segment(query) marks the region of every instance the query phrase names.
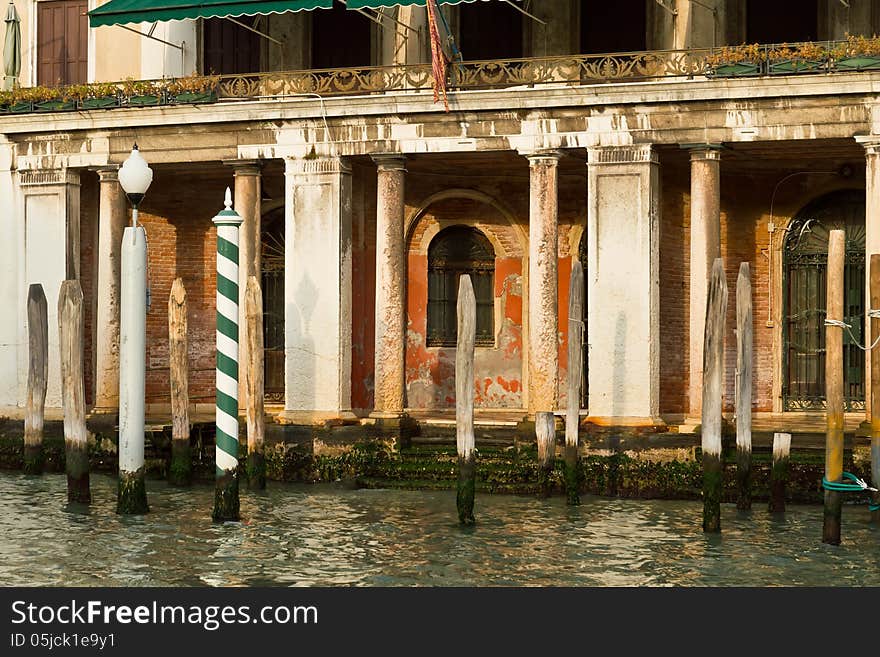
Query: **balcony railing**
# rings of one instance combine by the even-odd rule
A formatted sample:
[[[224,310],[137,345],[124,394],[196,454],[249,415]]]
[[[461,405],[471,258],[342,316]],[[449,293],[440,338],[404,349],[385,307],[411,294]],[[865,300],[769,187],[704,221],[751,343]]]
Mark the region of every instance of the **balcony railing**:
[[[712,50],[678,50],[674,51],[656,51],[459,62],[448,66],[448,90],[458,91],[560,83],[577,85],[671,77],[692,77],[704,75],[709,71],[707,60]],[[324,96],[431,90],[433,84],[432,69],[430,63],[426,64],[278,72],[221,76],[218,95],[222,98],[253,98],[305,94],[319,94]]]
[[[848,41],[798,44],[753,45],[704,49],[653,51],[460,62],[449,65],[447,85],[449,91],[527,87],[554,84],[574,86],[661,79],[683,79],[828,73],[880,68],[880,38],[851,37]],[[105,109],[120,107],[293,97],[306,95],[326,97],[431,90],[433,83],[431,64],[406,65],[272,72],[192,78],[95,84],[53,89],[32,88],[0,93],[0,113]]]

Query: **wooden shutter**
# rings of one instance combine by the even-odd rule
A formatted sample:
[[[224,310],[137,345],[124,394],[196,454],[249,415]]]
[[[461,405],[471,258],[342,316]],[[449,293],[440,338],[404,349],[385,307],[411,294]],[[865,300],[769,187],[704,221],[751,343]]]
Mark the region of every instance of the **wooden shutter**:
[[[37,31],[37,84],[50,86],[85,83],[87,79],[88,33],[87,2],[82,0],[54,0],[38,2]]]
[[[261,68],[261,36],[237,24],[222,18],[213,18],[204,20],[203,40],[204,50],[203,70],[205,74],[242,74],[259,72]],[[254,28],[255,17],[242,16],[235,19]]]

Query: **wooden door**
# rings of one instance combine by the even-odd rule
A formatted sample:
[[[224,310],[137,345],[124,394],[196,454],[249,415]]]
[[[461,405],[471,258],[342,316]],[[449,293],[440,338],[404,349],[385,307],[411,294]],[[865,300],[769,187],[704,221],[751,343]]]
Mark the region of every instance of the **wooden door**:
[[[37,2],[37,81],[39,85],[53,86],[86,83],[88,74],[87,62],[88,44],[88,35],[87,2],[82,0],[54,0]]]

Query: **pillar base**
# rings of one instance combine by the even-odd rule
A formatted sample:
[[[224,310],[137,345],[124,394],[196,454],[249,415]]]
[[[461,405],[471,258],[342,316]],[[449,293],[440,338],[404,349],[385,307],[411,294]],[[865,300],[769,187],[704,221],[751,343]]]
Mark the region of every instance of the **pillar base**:
[[[379,438],[393,438],[397,450],[409,447],[411,443],[411,437],[419,434],[420,429],[417,421],[405,413],[390,413],[378,411],[370,414],[370,418],[374,420],[374,435]]]
[[[328,425],[332,426],[336,425],[355,424],[359,422],[359,418],[350,410],[327,411],[312,411],[290,410],[286,409],[277,414],[276,421],[280,424],[311,425]]]
[[[618,428],[648,433],[660,433],[668,431],[668,426],[664,420],[659,417],[641,416],[599,416],[589,415],[585,421],[586,425],[593,425],[597,427]]]
[[[86,422],[88,430],[94,433],[110,433],[116,431],[119,423],[119,412],[118,408],[112,407],[101,408],[97,407],[90,412]]]

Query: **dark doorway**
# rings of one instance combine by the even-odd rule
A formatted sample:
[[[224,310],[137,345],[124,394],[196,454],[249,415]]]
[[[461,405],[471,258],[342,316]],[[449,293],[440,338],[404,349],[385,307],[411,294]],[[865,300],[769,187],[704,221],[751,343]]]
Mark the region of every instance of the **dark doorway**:
[[[521,58],[523,54],[523,15],[514,8],[505,3],[493,2],[478,2],[459,5],[459,47],[464,60],[510,59]]]
[[[587,281],[587,232],[585,229],[579,242],[578,254],[578,258],[582,265],[584,273],[584,291],[583,314],[582,320],[584,325],[583,340],[583,359],[580,408],[588,409],[589,395],[588,360],[589,356],[588,349],[588,342],[587,332],[589,327],[588,322],[588,300],[587,296],[588,292]]]
[[[241,74],[261,72],[261,54],[262,44],[260,36],[244,27],[224,18],[204,19],[203,34],[203,70],[205,74]],[[234,19],[259,30],[260,17],[241,16]]]
[[[646,38],[647,28],[645,0],[616,0],[612,2],[595,2],[595,0],[581,0],[580,37],[580,54],[640,51],[646,50]]]
[[[803,208],[793,220],[787,231],[784,249],[783,312],[783,396],[784,410],[820,410],[825,408],[825,355],[826,279],[829,231],[838,228],[845,230],[846,244],[844,318],[857,341],[863,344],[865,339],[865,191],[846,190],[825,195]],[[865,409],[865,354],[844,330],[844,396],[847,410]]]
[[[284,402],[285,374],[284,363],[284,295],[285,213],[283,206],[269,212],[262,217],[261,254],[261,279],[263,299],[264,358],[265,374],[265,400],[276,403]]]
[[[333,68],[353,68],[371,66],[371,46],[372,22],[365,16],[357,12],[348,10],[342,3],[335,1],[332,9],[326,10],[322,9],[313,11],[312,34],[312,68],[318,69]]]
[[[818,40],[818,0],[774,0],[770,2],[763,0],[747,0],[746,42],[751,43],[788,43]]]

